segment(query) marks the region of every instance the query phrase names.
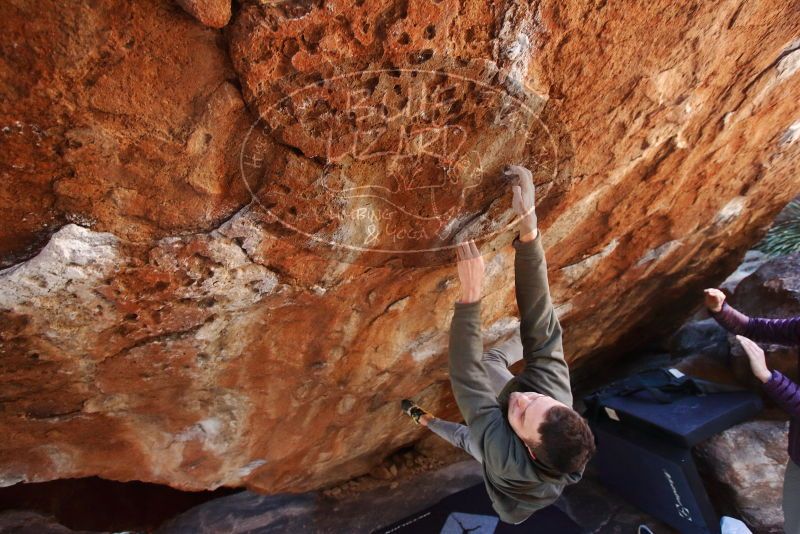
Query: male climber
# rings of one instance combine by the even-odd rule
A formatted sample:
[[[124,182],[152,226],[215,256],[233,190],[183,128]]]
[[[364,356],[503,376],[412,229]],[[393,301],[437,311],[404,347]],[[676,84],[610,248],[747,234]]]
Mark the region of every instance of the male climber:
[[[459,244],[457,267],[462,291],[460,300],[455,302],[449,341],[449,363],[451,386],[466,425],[438,419],[407,399],[402,401],[403,412],[452,444],[463,449],[482,463],[485,484],[495,510],[502,521],[517,524],[556,500],[565,486],[579,481],[587,462],[595,451],[594,438],[585,420],[573,409],[568,367],[563,356],[562,331],[550,298],[544,252],[536,223],[534,204],[535,194],[531,171],[519,166],[508,166],[506,172],[512,180],[513,208],[520,217],[520,234],[512,242],[515,252],[515,293],[521,319],[519,333],[497,347],[483,351],[481,332],[480,308],[484,263],[474,241]],[[508,366],[524,358],[524,370],[515,377],[508,370]]]

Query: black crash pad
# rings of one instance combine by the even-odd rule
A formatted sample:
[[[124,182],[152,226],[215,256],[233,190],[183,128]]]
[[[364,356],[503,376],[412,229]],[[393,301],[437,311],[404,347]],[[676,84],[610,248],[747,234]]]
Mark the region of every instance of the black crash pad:
[[[534,532],[568,534],[581,534],[581,528],[559,509],[552,505],[540,510],[518,526],[500,521],[493,509],[484,485],[481,483],[444,498],[435,505],[388,526],[375,530],[372,534],[478,534],[529,533]]]

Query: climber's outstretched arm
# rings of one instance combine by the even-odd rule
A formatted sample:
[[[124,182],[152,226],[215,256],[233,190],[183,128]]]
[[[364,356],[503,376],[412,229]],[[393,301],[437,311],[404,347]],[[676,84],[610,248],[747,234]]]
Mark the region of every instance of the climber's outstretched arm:
[[[541,236],[538,230],[535,209],[535,191],[530,170],[518,166],[510,166],[506,173],[512,176],[513,206],[520,219],[520,236],[514,239],[512,243],[515,250],[515,292],[520,315],[520,336],[523,347],[524,369],[516,378],[531,390],[546,394],[567,405],[573,405],[568,366],[564,358],[562,342],[562,330],[551,299],[547,274],[547,267]]]
[[[492,421],[502,416],[496,397],[491,388],[481,361],[483,350],[482,334],[480,313],[481,295],[484,272],[484,262],[474,241],[459,244],[457,265],[461,287],[461,299],[455,301],[449,340],[449,366],[452,389],[457,403],[471,434],[481,436]]]

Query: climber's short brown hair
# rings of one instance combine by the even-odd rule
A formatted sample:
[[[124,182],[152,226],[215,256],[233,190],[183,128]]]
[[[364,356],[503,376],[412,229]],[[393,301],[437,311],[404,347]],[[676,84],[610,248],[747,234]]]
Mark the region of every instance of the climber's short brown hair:
[[[535,445],[527,444],[537,458],[552,466],[562,473],[570,473],[582,470],[596,451],[594,436],[585,419],[574,410],[565,406],[554,406],[548,410],[538,430],[542,440]]]

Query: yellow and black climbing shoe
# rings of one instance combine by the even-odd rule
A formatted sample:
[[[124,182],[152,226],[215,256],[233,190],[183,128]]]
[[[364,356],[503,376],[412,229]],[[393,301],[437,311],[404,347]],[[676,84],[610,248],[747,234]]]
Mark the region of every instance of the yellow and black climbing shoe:
[[[401,400],[401,406],[403,413],[409,416],[414,420],[415,424],[419,425],[420,421],[419,420],[421,416],[426,415],[432,415],[421,408],[412,401],[408,399]]]

